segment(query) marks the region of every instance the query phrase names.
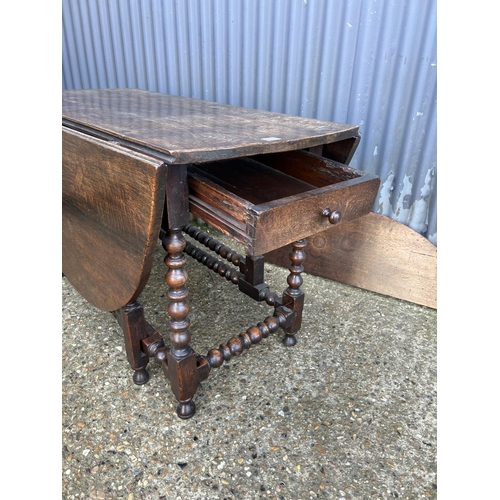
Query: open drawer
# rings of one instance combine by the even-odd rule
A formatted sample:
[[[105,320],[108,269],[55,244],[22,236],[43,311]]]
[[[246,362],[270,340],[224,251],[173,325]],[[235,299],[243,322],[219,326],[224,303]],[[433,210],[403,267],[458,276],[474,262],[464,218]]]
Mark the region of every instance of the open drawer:
[[[376,176],[353,169],[343,164],[301,150],[288,152],[267,154],[188,166],[190,212],[244,244],[248,255],[254,256],[262,254],[328,229],[332,223],[341,223],[369,213],[373,207],[380,181]],[[336,211],[334,216],[327,216]]]

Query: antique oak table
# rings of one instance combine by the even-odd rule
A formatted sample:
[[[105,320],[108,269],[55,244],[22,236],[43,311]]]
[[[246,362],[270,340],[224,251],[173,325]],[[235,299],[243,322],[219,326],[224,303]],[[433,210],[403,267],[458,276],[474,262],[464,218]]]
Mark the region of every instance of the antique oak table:
[[[379,178],[347,167],[359,141],[358,127],[131,89],[63,90],[63,178],[63,273],[78,292],[95,307],[113,313],[123,330],[128,361],[134,371],[133,381],[143,385],[150,378],[146,367],[151,357],[161,365],[177,401],[177,415],[187,419],[195,413],[194,396],[200,382],[208,377],[209,371],[281,328],[285,332],[284,343],[292,347],[301,324],[304,295],[301,287],[306,238],[339,223],[370,213],[379,185]],[[203,355],[194,352],[190,344],[186,254],[236,285],[238,290],[258,301],[264,301],[273,309],[268,318]],[[149,277],[159,237],[165,250],[169,346],[161,334],[148,324],[138,299]],[[264,254],[291,244],[288,285],[280,296],[264,282]],[[246,255],[241,255],[189,224],[190,212],[244,245]]]

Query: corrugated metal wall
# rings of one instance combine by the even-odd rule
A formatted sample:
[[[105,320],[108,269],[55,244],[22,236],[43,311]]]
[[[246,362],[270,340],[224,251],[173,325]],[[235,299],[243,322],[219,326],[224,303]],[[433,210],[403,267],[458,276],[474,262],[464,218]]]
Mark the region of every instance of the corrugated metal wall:
[[[63,89],[132,87],[327,120],[359,124],[362,138],[351,164],[354,168],[378,174],[383,181],[374,210],[410,226],[437,245],[436,201],[436,0],[63,0]]]

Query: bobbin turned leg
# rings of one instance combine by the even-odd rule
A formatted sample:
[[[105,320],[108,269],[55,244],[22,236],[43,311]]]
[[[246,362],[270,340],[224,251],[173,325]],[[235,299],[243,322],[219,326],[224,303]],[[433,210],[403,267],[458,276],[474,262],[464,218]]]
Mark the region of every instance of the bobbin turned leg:
[[[170,318],[170,341],[172,346],[167,355],[168,371],[172,390],[178,402],[177,411],[178,416],[185,419],[193,416],[195,412],[195,406],[192,399],[197,389],[198,381],[196,355],[189,344],[191,336],[189,330],[190,321],[187,316],[189,312],[187,281],[187,273],[185,269],[186,259],[183,252],[186,245],[186,241],[180,228],[168,229],[162,242],[163,247],[167,253],[164,264],[169,268],[164,279],[169,287],[167,294],[169,300],[168,311]]]
[[[288,287],[283,294],[282,301],[284,305],[296,313],[295,317],[291,324],[284,328],[285,333],[284,344],[287,346],[294,346],[297,342],[295,335],[301,327],[302,314],[304,299],[304,294],[300,287],[303,282],[301,274],[304,270],[303,263],[306,257],[305,248],[307,243],[304,239],[293,243],[289,257],[292,263],[289,267],[290,273],[287,279]]]
[[[124,340],[128,361],[134,371],[133,380],[135,384],[140,385],[145,384],[149,379],[149,374],[146,369],[149,359],[148,355],[141,350],[141,341],[147,337],[148,333],[142,305],[139,302],[135,301],[112,313],[118,321],[124,334]]]

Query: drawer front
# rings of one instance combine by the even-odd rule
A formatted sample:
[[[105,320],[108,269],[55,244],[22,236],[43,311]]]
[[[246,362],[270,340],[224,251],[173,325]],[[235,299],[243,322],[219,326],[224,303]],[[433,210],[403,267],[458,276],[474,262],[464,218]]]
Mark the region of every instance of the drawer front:
[[[310,191],[301,196],[286,200],[278,200],[265,205],[255,206],[250,210],[247,225],[251,247],[248,252],[252,255],[258,255],[263,254],[297,240],[302,239],[326,230],[332,225],[328,217],[323,214],[325,210],[336,212],[341,216],[337,224],[351,220],[371,212],[380,182],[378,178],[359,178],[345,182]]]

